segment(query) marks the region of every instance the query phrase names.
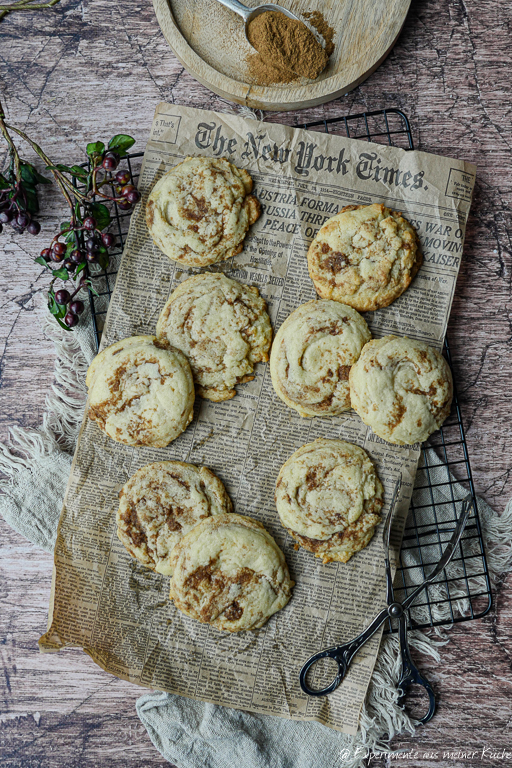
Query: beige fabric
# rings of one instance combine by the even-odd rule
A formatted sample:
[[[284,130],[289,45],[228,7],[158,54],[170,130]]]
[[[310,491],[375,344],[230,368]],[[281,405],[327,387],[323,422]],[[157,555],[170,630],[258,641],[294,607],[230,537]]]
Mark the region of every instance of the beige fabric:
[[[388,306],[406,290],[422,263],[418,236],[411,224],[399,213],[393,211],[381,204],[375,204],[368,206],[348,206],[324,224],[310,246],[308,252],[309,273],[321,298],[333,299],[349,305],[360,311],[369,311]]]
[[[93,361],[87,372],[86,383],[89,390],[89,415],[108,436],[119,442],[134,446],[149,445],[157,447],[165,446],[183,432],[192,419],[194,396],[194,386],[191,370],[185,356],[166,341],[160,341],[154,336],[136,336],[119,341],[101,351]]]
[[[368,544],[380,519],[380,511],[383,505],[383,487],[376,473],[374,465],[365,451],[357,445],[345,441],[320,438],[303,446],[294,453],[281,468],[276,485],[275,502],[280,519],[291,535],[300,545],[322,559],[324,563],[335,561],[347,562],[351,556]]]
[[[149,196],[146,209],[146,219],[149,231],[156,245],[171,259],[190,266],[202,267],[234,256],[242,250],[244,239],[249,226],[257,220],[260,214],[260,204],[256,197],[250,194],[253,183],[247,171],[237,168],[224,158],[188,157],[161,178],[155,185]]]
[[[357,360],[365,343],[370,340],[371,335],[365,320],[351,307],[329,300],[313,300],[299,307],[284,321],[276,335],[272,348],[270,363],[272,382],[277,395],[289,406],[295,409],[303,416],[333,416],[350,409],[349,373],[351,365]]]
[[[352,405],[363,421],[378,435],[389,442],[401,445],[422,442],[438,429],[449,414],[453,392],[452,376],[448,364],[439,352],[425,343],[407,338],[390,335],[380,339],[371,341],[365,346],[358,361],[351,369],[349,379]]]
[[[206,519],[189,532],[173,550],[170,561],[174,571],[171,583],[170,596],[179,610],[193,618],[222,630],[233,632],[256,629],[264,625],[271,615],[285,606],[290,598],[293,585],[283,553],[260,522],[244,516],[232,514],[215,516]]]
[[[165,575],[172,575],[170,556],[175,545],[200,521],[210,516],[232,512],[232,505],[222,482],[208,468],[177,461],[154,462],[141,468],[126,482],[119,494],[120,502],[117,514],[117,535],[131,555],[147,567]]]
[[[199,394],[203,397],[215,401],[230,399],[236,394],[235,385],[252,380],[255,362],[267,361],[272,337],[272,330],[264,299],[260,297],[257,288],[240,284],[219,273],[204,273],[190,278],[181,283],[171,295],[161,313],[156,328],[157,336],[183,351],[190,363]]]

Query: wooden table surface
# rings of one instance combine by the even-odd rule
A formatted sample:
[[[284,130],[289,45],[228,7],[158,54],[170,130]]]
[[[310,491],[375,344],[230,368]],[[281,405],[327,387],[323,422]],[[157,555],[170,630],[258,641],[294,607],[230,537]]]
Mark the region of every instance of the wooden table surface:
[[[477,491],[500,513],[512,494],[512,448],[510,378],[512,372],[511,225],[512,180],[510,157],[512,137],[511,46],[512,10],[507,0],[413,0],[407,22],[393,52],[373,76],[353,92],[329,104],[297,113],[268,113],[268,120],[290,124],[385,107],[401,107],[412,121],[415,145],[419,149],[473,161],[478,167],[476,189],[448,333]],[[162,100],[201,108],[226,109],[226,103],[191,78],[174,57],[159,30],[150,3],[133,0],[64,0],[50,11],[13,13],[0,22],[1,95],[10,119],[43,144],[48,154],[61,162],[79,162],[86,142],[126,131],[137,138],[136,148],[143,149],[156,104]],[[58,655],[39,655],[36,642],[45,628],[53,559],[23,539],[0,520],[1,573],[0,588],[0,764],[5,768],[147,768],[168,765],[152,745],[135,712],[134,703],[142,691],[103,672],[82,652],[70,649]],[[397,737],[392,744],[411,751],[398,762],[407,766],[504,766],[508,761],[502,750],[512,752],[511,723],[512,581],[510,576],[499,583],[493,609],[485,619],[455,626],[437,664],[416,654],[417,663],[433,682],[440,699],[437,716],[414,736]],[[33,262],[65,210],[57,195],[45,198],[42,234],[37,237],[1,235],[0,392],[0,440],[6,440],[11,425],[39,426],[55,369],[53,347],[41,332],[47,276]],[[381,758],[371,760],[372,767],[392,764]]]

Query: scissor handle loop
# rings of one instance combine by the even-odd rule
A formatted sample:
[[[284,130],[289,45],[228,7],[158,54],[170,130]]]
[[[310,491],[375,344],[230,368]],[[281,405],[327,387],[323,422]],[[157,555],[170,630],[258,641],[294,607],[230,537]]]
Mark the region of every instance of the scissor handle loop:
[[[301,669],[299,678],[301,687],[304,692],[311,696],[323,696],[332,693],[339,685],[345,676],[347,669],[347,665],[339,647],[334,647],[320,652],[309,658]],[[338,666],[338,671],[331,683],[322,689],[314,689],[309,686],[306,681],[307,674],[314,665],[323,658],[329,658],[334,660]]]

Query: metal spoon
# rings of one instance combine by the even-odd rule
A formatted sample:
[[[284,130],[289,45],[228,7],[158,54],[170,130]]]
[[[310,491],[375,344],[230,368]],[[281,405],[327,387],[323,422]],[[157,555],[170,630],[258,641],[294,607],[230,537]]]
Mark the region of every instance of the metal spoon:
[[[273,4],[269,4],[261,5],[256,8],[249,8],[237,0],[217,0],[223,5],[237,14],[242,17],[245,23],[245,34],[247,41],[250,44],[248,36],[248,28],[251,21],[264,12],[278,12],[282,13],[289,18],[293,20],[301,21],[298,17],[283,7]]]

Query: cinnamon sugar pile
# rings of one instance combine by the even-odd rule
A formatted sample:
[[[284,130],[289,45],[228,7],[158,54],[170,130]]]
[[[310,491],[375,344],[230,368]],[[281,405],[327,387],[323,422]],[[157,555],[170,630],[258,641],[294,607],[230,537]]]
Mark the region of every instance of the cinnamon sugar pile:
[[[289,18],[282,13],[273,11],[266,11],[255,18],[250,24],[248,30],[248,40],[258,53],[247,55],[247,61],[251,76],[262,85],[291,82],[301,76],[311,79],[316,79],[326,66],[328,59],[334,48],[333,41],[334,31],[327,23],[321,13],[317,11],[304,15],[323,37],[326,43],[325,49],[321,46],[314,35],[303,22]]]

